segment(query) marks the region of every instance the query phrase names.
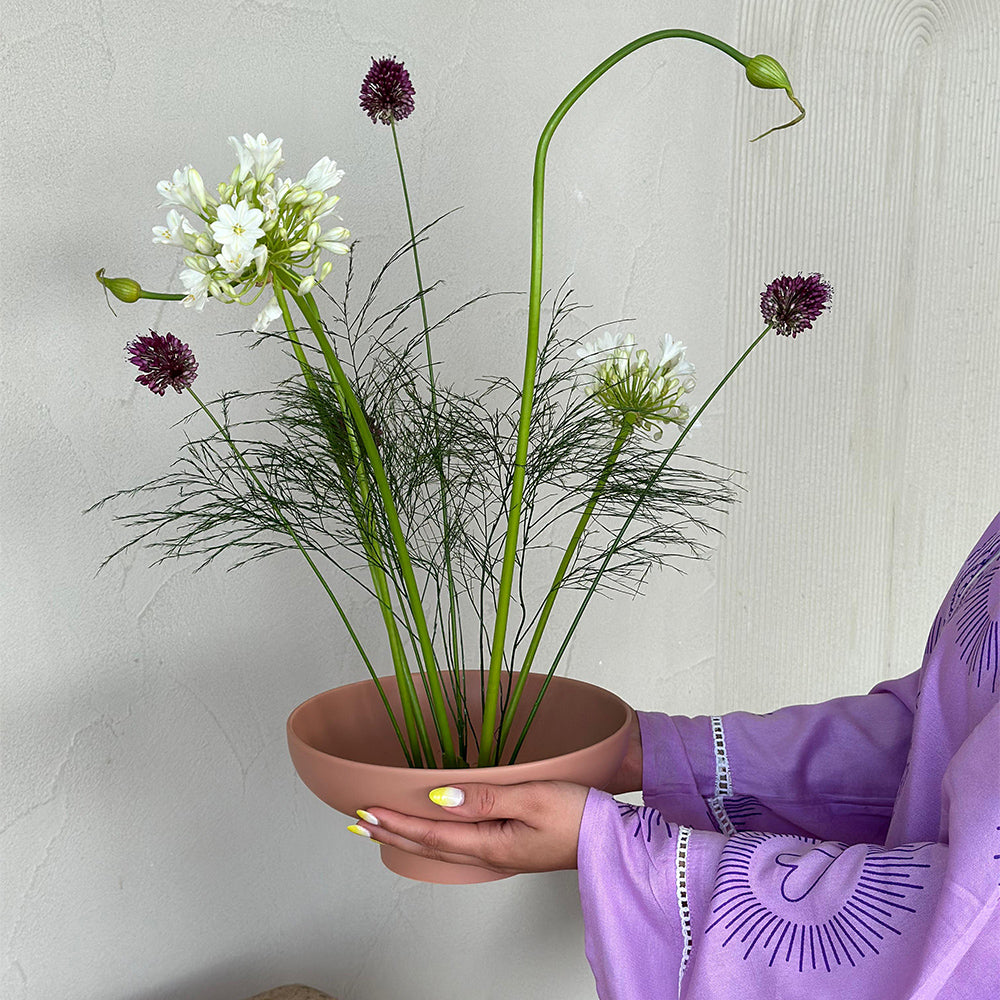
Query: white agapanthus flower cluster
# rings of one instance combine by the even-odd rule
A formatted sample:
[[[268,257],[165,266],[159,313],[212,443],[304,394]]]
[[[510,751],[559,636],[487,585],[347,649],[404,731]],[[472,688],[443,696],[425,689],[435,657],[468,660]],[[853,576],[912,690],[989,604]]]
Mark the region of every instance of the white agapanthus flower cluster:
[[[252,329],[261,331],[282,314],[272,290],[275,280],[302,296],[327,277],[332,268],[331,260],[321,260],[322,253],[347,254],[349,231],[338,224],[324,230],[320,221],[339,218],[332,213],[340,198],[327,192],[341,181],[343,174],[327,156],[320,159],[300,182],[275,176],[283,161],[280,138],[268,141],[265,135],[244,135],[243,140],[229,137],[239,161],[228,182],[218,184],[218,197],[208,194],[198,170],[189,165],[176,170],[172,178],[156,185],[165,206],[179,206],[196,215],[201,225],[197,229],[176,207],[169,210],[165,226],[153,227],[154,241],[187,251],[180,277],[186,291],[185,304],[200,310],[210,296],[226,302],[253,304],[265,298]]]
[[[593,340],[580,345],[577,352],[580,358],[594,365],[581,380],[583,390],[608,410],[617,424],[627,421],[637,430],[645,432],[654,440],[660,440],[665,425],[671,423],[684,426],[689,418],[689,409],[681,398],[695,387],[695,367],[685,359],[686,347],[665,334],[660,362],[651,366],[648,352],[637,347],[632,334],[604,332]]]

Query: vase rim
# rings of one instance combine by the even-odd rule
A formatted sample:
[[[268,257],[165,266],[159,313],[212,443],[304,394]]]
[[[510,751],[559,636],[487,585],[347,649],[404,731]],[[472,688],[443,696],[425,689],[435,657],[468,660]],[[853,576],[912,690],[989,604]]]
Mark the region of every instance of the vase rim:
[[[609,701],[618,703],[624,711],[623,723],[601,740],[584,748],[541,760],[481,767],[473,765],[467,768],[413,768],[402,765],[377,764],[358,761],[319,749],[302,738],[295,729],[297,718],[310,706],[334,693],[361,686],[374,686],[373,678],[367,678],[329,689],[312,696],[296,706],[288,716],[286,727],[288,741],[295,744],[300,751],[320,758],[340,761],[343,765],[368,771],[426,773],[444,781],[453,780],[460,783],[463,775],[467,781],[470,773],[487,772],[493,773],[521,769],[526,775],[525,780],[531,780],[530,771],[537,765],[542,765],[549,761],[571,760],[576,756],[590,752],[618,738],[624,728],[631,726],[634,713],[632,707],[615,693],[594,683],[554,674],[549,685],[568,685],[593,689]],[[377,678],[384,685],[396,683],[394,674]],[[459,672],[465,675],[479,675],[484,671],[467,670]],[[544,676],[538,673],[531,676]]]

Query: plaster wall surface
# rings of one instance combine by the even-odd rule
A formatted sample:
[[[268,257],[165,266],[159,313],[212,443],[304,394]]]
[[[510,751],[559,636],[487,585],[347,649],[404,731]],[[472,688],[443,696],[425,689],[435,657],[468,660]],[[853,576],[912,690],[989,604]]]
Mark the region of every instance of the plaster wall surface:
[[[0,299],[3,793],[0,995],[15,1000],[230,1000],[288,981],[308,981],[342,999],[593,997],[574,872],[525,877],[481,887],[437,887],[399,880],[294,778],[284,744],[284,717],[300,700],[364,674],[325,598],[291,553],[230,573],[222,560],[202,570],[132,552],[94,574],[126,535],[107,513],[82,514],[98,498],[161,474],[177,454],[187,402],[148,394],[121,361],[123,343],[151,328],[175,333],[197,350],[201,395],[265,386],[288,370],[280,351],[215,335],[251,322],[251,313],[211,302],[202,313],[155,301],[109,310],[92,273],[135,274],[146,288],[178,288],[179,256],[150,242],[150,227],[163,223],[154,184],[188,161],[216,180],[232,170],[227,135],[283,136],[288,173],[300,174],[324,154],[346,169],[340,212],[357,239],[357,268],[367,275],[407,237],[390,135],[356,107],[370,56],[397,55],[413,74],[418,109],[399,129],[418,226],[458,206],[422,251],[437,316],[482,291],[526,289],[533,147],[543,122],[577,80],[619,46],[658,27],[689,26],[780,59],[809,112],[802,126],[746,142],[790,113],[782,93],[755,91],[721,54],[681,40],[648,47],[617,67],[574,107],[551,146],[546,201],[546,286],[570,276],[583,312],[573,332],[628,316],[651,346],[664,330],[687,344],[706,393],[759,329],[758,293],[776,273],[822,271],[837,290],[831,312],[799,338],[767,341],[690,440],[694,453],[741,472],[742,501],[726,516],[711,559],[653,575],[642,598],[596,604],[564,663],[571,675],[612,688],[639,708],[693,715],[825,700],[917,669],[931,617],[961,560],[1000,503],[1000,328],[995,295],[1000,282],[1000,14],[992,0],[706,0],[524,3],[277,0],[138,5],[117,0],[24,1],[3,11],[0,101],[3,116]],[[439,351],[448,378],[520,372],[524,298],[501,297],[445,329]],[[377,614],[360,594],[347,603],[366,635],[377,636]]]

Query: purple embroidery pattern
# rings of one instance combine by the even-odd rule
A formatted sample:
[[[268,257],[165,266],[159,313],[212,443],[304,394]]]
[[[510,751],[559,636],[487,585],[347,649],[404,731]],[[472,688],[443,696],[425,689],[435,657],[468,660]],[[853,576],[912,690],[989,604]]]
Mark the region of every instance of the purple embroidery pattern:
[[[815,906],[800,906],[824,880],[848,847],[844,844],[824,843],[811,838],[750,832],[737,835],[724,847],[712,899],[712,918],[704,933],[726,933],[721,945],[742,947],[745,962],[755,953],[770,966],[782,961],[799,970],[831,970],[847,964],[854,967],[859,959],[879,954],[887,935],[903,935],[897,924],[907,913],[915,913],[914,897],[923,887],[919,880],[921,870],[931,867],[919,860],[919,852],[928,844],[908,845],[890,850],[869,846],[854,886],[839,902],[834,902],[824,920],[815,919]],[[781,900],[769,905],[760,900],[750,880],[751,862],[760,846],[777,839],[789,841],[789,848],[772,859]]]
[[[618,809],[623,820],[635,819],[633,838],[643,837],[647,843],[651,843],[653,828],[664,827],[666,837],[671,839],[673,835],[670,824],[663,820],[661,813],[657,810],[650,807],[641,807],[627,803],[617,802]]]
[[[994,578],[1000,571],[1000,531],[981,540],[973,550],[956,579],[946,603],[938,614],[928,638],[925,655],[929,654],[936,644],[943,627],[954,619],[961,659],[968,666],[969,677],[975,676],[977,688],[981,687],[985,679],[990,678],[991,693],[996,693],[1000,663],[1000,625],[991,614],[990,593]]]
[[[726,796],[723,801],[725,811],[736,830],[745,830],[748,822],[753,817],[762,815],[759,800],[752,795],[742,795],[740,796]]]

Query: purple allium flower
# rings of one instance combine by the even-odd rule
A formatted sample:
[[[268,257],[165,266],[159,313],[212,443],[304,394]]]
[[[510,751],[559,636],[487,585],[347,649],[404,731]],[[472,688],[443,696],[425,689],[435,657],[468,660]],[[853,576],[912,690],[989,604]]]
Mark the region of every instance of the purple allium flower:
[[[393,121],[399,121],[411,114],[414,109],[413,96],[415,92],[403,63],[389,57],[377,60],[372,56],[372,64],[363,82],[360,95],[360,105],[374,122],[381,122],[388,125]]]
[[[150,329],[150,336],[141,336],[127,345],[128,361],[136,366],[141,372],[134,380],[146,386],[153,392],[162,396],[169,385],[179,394],[195,381],[198,365],[191,348],[169,333],[163,336]]]
[[[776,333],[794,338],[800,331],[811,328],[813,322],[828,305],[832,294],[832,287],[817,273],[804,277],[800,274],[794,277],[783,275],[771,282],[761,295],[761,312],[765,322],[773,324]]]

